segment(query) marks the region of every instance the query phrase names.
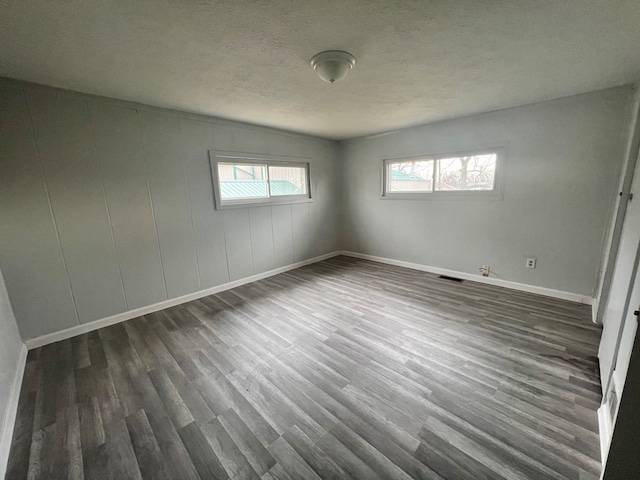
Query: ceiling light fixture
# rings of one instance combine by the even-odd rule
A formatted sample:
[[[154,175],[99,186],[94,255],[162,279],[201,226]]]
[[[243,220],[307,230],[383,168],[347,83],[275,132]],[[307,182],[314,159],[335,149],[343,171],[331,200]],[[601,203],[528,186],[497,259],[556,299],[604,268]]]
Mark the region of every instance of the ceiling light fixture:
[[[331,50],[319,53],[312,58],[310,62],[311,66],[322,80],[332,84],[344,78],[352,67],[355,65],[356,60],[354,56],[349,53],[344,51]]]

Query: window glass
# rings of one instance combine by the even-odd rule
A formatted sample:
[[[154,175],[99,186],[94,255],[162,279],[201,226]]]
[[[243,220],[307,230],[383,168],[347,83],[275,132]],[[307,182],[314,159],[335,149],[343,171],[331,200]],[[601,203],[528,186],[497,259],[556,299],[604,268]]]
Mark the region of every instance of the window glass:
[[[306,168],[302,167],[278,166],[269,166],[269,180],[272,196],[299,195],[303,195],[307,193]]]
[[[223,208],[238,205],[260,205],[311,202],[311,196],[309,178],[309,162],[299,161],[287,161],[278,157],[270,158],[263,158],[247,157],[210,152],[211,158],[212,174],[214,185],[214,196],[216,208]]]
[[[490,193],[495,196],[500,196],[502,191],[501,168],[498,164],[499,160],[499,149],[492,151],[485,151],[460,155],[427,156],[422,158],[415,158],[384,160],[384,174],[383,197],[400,198],[404,196],[414,198],[456,198],[454,194],[463,192],[483,192],[484,197],[489,198],[486,194]],[[464,193],[457,198],[469,198],[468,193]]]
[[[433,188],[434,160],[408,160],[388,163],[387,180],[388,178],[387,192],[431,192]]]
[[[496,160],[496,153],[489,154],[443,158],[437,160],[437,170],[435,186],[435,190],[440,191],[471,191],[493,190],[495,182]]]
[[[265,165],[218,163],[218,176],[220,184],[220,195],[223,200],[228,199],[243,199],[268,198],[268,190]]]

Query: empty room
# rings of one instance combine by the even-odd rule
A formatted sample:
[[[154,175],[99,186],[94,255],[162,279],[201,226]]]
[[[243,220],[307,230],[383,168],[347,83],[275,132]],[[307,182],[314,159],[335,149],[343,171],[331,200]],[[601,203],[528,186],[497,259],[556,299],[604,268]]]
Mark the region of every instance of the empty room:
[[[640,4],[637,0],[537,2],[525,1],[238,0],[79,1],[5,0],[0,9],[0,479],[25,479],[231,479],[632,480],[640,478],[640,340],[635,341],[640,309],[640,81]]]

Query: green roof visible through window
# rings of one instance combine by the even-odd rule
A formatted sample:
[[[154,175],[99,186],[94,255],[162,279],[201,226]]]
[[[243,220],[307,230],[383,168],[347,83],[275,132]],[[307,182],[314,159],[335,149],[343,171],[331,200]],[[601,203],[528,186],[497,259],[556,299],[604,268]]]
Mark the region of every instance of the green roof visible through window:
[[[235,154],[229,155],[219,153],[212,160],[212,171],[214,183],[214,195],[216,208],[223,208],[244,205],[258,205],[298,203],[311,201],[309,177],[309,162],[296,160],[303,160],[290,157],[283,158],[266,156],[252,157]]]
[[[417,181],[424,181],[425,179],[420,177],[416,175],[411,175],[411,174],[396,170],[392,170],[391,173],[391,179],[394,180]]]
[[[222,198],[247,198],[266,197],[267,188],[265,180],[221,180],[220,183],[221,194]],[[283,180],[271,180],[270,183],[272,195],[293,195],[305,193],[301,189],[289,181]]]

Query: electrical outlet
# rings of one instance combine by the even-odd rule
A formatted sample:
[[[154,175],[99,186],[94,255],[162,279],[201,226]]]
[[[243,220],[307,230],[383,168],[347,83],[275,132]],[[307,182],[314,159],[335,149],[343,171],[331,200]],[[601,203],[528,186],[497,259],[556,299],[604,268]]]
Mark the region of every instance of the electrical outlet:
[[[531,269],[535,269],[536,267],[536,259],[534,258],[527,258],[526,261],[526,265],[525,263],[526,268]]]
[[[482,276],[488,277],[490,273],[490,266],[488,265],[483,265],[480,269],[480,274],[481,272]]]

